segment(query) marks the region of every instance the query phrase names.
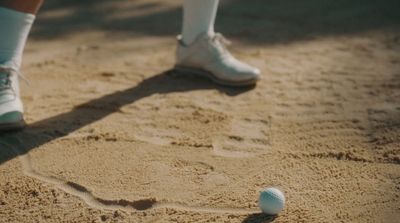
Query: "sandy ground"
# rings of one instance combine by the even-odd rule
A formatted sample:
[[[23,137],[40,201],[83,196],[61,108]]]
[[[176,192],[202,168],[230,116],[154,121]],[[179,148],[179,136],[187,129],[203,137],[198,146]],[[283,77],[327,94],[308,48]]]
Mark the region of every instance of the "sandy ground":
[[[24,85],[23,95],[29,127],[25,131],[1,136],[0,161],[0,222],[273,222],[398,222],[400,215],[400,32],[399,2],[394,1],[327,1],[313,0],[291,1],[224,1],[217,22],[217,29],[222,31],[235,42],[231,49],[236,56],[260,68],[264,79],[253,89],[231,89],[217,86],[206,80],[170,71],[174,62],[175,36],[179,31],[180,1],[66,1],[47,2],[36,23],[26,50],[23,72],[31,82],[29,88]],[[286,194],[287,206],[277,218],[262,215],[257,207],[258,191],[265,186],[276,186]]]

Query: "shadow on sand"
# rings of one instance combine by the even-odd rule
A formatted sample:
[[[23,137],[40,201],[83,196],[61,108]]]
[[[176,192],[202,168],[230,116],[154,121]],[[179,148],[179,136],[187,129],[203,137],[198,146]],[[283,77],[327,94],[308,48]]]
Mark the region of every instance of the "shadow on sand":
[[[215,89],[229,96],[234,96],[246,92],[254,87],[242,88],[229,88],[217,86],[206,80],[188,75],[181,75],[174,71],[170,70],[144,80],[136,86],[125,90],[106,95],[79,105],[72,110],[31,124],[24,130],[20,132],[2,134],[0,137],[0,165],[5,162],[14,158],[19,155],[14,151],[16,147],[18,151],[25,153],[42,145],[69,134],[83,127],[101,119],[119,110],[122,106],[133,103],[136,101],[154,94],[166,94],[176,92],[184,92],[203,89]],[[99,108],[103,108],[94,110],[92,108]]]
[[[257,214],[252,214],[247,217],[247,218],[242,221],[244,223],[268,223],[273,222],[276,218],[278,216],[265,215],[267,214],[259,213],[255,213]]]

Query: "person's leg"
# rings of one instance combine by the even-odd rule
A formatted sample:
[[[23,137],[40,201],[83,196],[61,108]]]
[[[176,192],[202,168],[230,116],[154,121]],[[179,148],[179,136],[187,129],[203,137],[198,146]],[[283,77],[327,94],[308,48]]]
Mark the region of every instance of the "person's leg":
[[[20,128],[24,125],[23,114],[23,106],[20,98],[18,78],[22,60],[22,55],[29,32],[35,18],[35,14],[42,3],[42,0],[0,0],[0,83],[0,131],[6,131]]]
[[[35,18],[35,14],[38,9],[42,3],[42,0],[0,0],[0,33],[3,35],[0,35],[0,65],[5,63],[9,64],[11,63],[19,69],[21,62],[22,54],[26,41],[28,35],[31,27]]]
[[[214,36],[214,26],[219,0],[184,0],[183,9],[184,7],[183,14],[182,38],[185,44],[191,44],[201,33],[206,33],[210,36]]]
[[[179,71],[202,75],[207,77],[220,84],[232,86],[245,86],[255,84],[260,78],[260,71],[257,69],[234,58],[225,47],[226,41],[220,33],[214,33],[214,24],[218,6],[219,0],[184,0],[182,35],[178,37],[178,47],[176,55],[176,62],[175,69]]]

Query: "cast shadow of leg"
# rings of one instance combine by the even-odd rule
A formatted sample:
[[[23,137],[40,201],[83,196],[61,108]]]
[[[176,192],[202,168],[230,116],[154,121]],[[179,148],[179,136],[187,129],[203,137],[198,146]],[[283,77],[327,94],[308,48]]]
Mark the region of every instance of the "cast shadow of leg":
[[[250,90],[255,86],[243,88],[232,88],[219,86],[214,84],[207,80],[187,74],[178,73],[173,70],[168,70],[143,80],[136,86],[109,94],[89,101],[76,106],[72,110],[30,124],[27,128],[19,132],[6,133],[0,134],[0,165],[3,163],[40,146],[67,135],[84,127],[94,122],[98,121],[115,112],[119,112],[122,106],[126,105],[155,94],[167,94],[177,92],[187,92],[197,90],[206,90],[215,89],[222,93],[232,97]]]

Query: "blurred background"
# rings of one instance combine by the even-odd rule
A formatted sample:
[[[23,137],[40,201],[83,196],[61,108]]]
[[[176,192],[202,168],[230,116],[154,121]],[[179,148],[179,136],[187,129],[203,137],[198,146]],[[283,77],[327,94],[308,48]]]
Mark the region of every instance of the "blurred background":
[[[222,0],[216,24],[216,30],[221,31],[228,36],[232,36],[250,44],[273,44],[314,39],[314,38],[355,34],[375,30],[385,31],[398,30],[400,25],[400,2],[396,0],[300,0],[296,1],[288,0]],[[182,9],[180,0],[167,0],[163,1],[149,0],[121,0],[117,1],[103,0],[47,0],[40,12],[34,28],[32,37],[40,39],[52,39],[62,36],[68,36],[91,30],[100,30],[112,36],[119,33],[130,34],[173,36],[180,32]]]

